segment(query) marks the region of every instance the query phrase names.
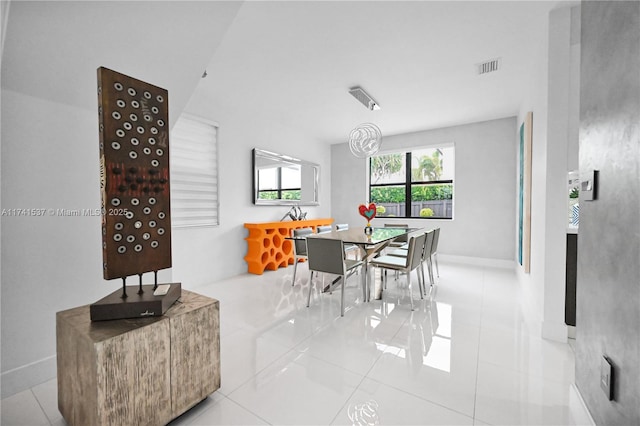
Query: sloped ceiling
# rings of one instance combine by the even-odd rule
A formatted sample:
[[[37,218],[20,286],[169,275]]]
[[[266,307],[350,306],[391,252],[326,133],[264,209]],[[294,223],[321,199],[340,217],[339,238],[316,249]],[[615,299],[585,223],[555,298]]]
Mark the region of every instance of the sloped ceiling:
[[[194,94],[193,105],[204,110],[210,104],[241,113],[248,120],[260,116],[299,129],[311,137],[329,143],[345,142],[350,129],[363,122],[374,122],[388,135],[517,115],[524,95],[534,73],[539,69],[547,41],[548,13],[552,8],[576,3],[536,1],[354,1],[306,1],[278,2],[244,2],[228,34],[207,67],[209,75]],[[379,111],[370,112],[348,94],[348,88],[361,85],[383,108]],[[476,64],[492,58],[501,58],[502,66],[498,72],[481,76],[476,75]]]
[[[361,122],[374,122],[388,135],[517,115],[535,70],[540,68],[547,36],[549,10],[577,3],[553,1],[282,1],[210,1],[74,2],[13,0],[11,5],[2,64],[2,87],[43,98],[87,108],[96,109],[96,67],[104,66],[170,90],[170,118],[173,123],[191,97],[190,112],[230,111],[249,120],[257,117],[297,129],[311,139],[331,143],[344,142],[350,130]],[[348,94],[349,87],[361,85],[383,108],[371,113]],[[500,71],[478,77],[476,63],[501,57]],[[209,77],[200,80],[205,67]]]
[[[2,87],[33,96],[97,111],[97,67],[104,66],[169,90],[171,122],[175,121],[192,94],[203,72],[243,2],[215,2],[161,1],[157,2],[79,1],[72,2],[56,1],[15,1],[11,2],[2,62]]]

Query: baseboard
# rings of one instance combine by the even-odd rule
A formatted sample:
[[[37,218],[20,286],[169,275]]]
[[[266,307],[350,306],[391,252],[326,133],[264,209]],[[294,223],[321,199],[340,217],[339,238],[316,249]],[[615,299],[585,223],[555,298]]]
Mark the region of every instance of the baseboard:
[[[459,263],[480,266],[494,267],[498,268],[509,269],[515,269],[515,260],[510,260],[487,258],[472,257],[468,256],[448,255],[438,253],[438,260],[444,262]]]
[[[578,389],[575,384],[571,384],[570,388],[569,399],[569,404],[571,415],[573,419],[575,425],[580,426],[597,426],[591,415]]]
[[[568,332],[567,325],[563,323],[562,324],[556,323],[551,323],[547,321],[543,321],[542,326],[542,337],[546,339],[562,343],[567,343],[568,337]]]
[[[57,370],[56,355],[4,372],[0,375],[1,389],[1,398],[3,399],[52,379],[57,376]]]

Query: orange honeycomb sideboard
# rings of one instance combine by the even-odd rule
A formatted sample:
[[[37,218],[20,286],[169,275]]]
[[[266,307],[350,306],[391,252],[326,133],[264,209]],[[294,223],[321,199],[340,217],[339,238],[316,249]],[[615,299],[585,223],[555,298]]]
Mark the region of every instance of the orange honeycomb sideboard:
[[[317,219],[297,221],[258,223],[245,223],[243,226],[249,230],[249,235],[245,239],[247,242],[247,254],[244,258],[248,265],[248,273],[262,275],[265,269],[276,270],[280,267],[285,267],[294,263],[293,240],[287,240],[291,235],[293,229],[311,227],[315,232],[317,226],[332,225],[333,219],[329,218],[327,219]]]

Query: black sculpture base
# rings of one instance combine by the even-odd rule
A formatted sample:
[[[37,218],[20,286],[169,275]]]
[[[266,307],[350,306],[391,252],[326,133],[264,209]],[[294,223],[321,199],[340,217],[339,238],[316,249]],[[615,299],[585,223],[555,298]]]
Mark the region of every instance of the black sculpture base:
[[[92,321],[112,320],[130,318],[141,318],[158,316],[162,316],[181,296],[181,283],[171,283],[168,293],[162,296],[153,296],[154,285],[142,285],[143,292],[138,294],[139,286],[128,286],[127,297],[122,299],[123,289],[119,289],[109,295],[90,305],[90,317]]]

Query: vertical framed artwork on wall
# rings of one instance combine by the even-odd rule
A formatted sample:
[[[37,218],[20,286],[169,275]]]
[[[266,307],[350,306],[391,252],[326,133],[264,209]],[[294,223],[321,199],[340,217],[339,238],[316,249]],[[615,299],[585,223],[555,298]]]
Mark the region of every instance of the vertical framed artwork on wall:
[[[531,225],[531,194],[532,172],[532,112],[526,113],[524,123],[520,126],[519,137],[519,158],[520,162],[519,167],[519,219],[518,226],[519,230],[518,241],[518,259],[519,263],[524,269],[525,274],[530,272]]]

